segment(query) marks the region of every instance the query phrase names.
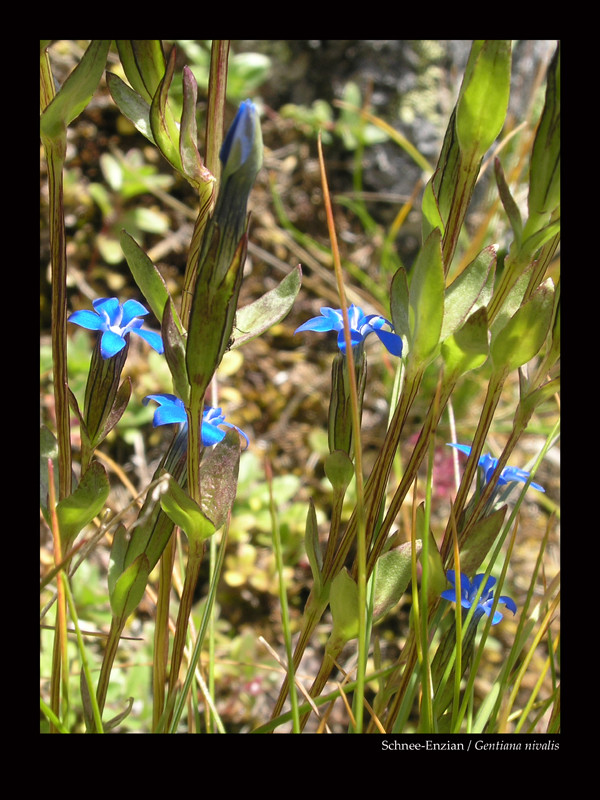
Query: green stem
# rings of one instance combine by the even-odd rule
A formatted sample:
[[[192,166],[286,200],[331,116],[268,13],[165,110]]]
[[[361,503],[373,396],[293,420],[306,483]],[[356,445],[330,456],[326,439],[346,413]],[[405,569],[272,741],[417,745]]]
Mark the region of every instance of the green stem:
[[[186,641],[190,615],[194,599],[194,594],[202,563],[203,553],[203,543],[199,543],[195,546],[190,542],[186,572],[178,613],[170,665],[169,688],[166,706],[170,706],[173,697],[178,687],[179,674],[183,658]]]
[[[175,551],[176,535],[172,534],[160,559],[160,570],[154,638],[153,667],[153,730],[156,731],[164,708],[165,698],[165,689],[167,682],[167,670],[169,643],[169,615],[170,597],[172,582],[172,573]]]

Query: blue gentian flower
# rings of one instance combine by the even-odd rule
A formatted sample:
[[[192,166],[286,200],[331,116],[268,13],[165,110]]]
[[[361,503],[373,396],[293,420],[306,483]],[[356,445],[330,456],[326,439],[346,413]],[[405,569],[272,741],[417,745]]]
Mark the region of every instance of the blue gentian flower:
[[[392,355],[401,356],[403,347],[401,338],[393,332],[394,328],[390,321],[377,314],[365,315],[361,308],[353,304],[348,309],[348,315],[352,345],[354,347],[364,340],[371,333],[375,333],[386,348]],[[319,331],[338,331],[338,346],[342,353],[345,352],[344,326],[342,310],[324,307],[320,309],[322,316],[311,318],[296,329],[295,333],[306,330]],[[384,326],[389,326],[390,330],[383,330]]]
[[[146,405],[152,399],[160,405],[154,413],[153,422],[154,427],[166,424],[176,423],[187,425],[188,419],[183,401],[173,394],[151,394],[142,399],[142,403]],[[203,446],[211,446],[223,440],[225,433],[217,426],[223,426],[235,429],[243,438],[248,446],[249,440],[245,433],[238,427],[226,421],[221,409],[204,406],[201,433]]]
[[[465,574],[460,574],[460,603],[463,608],[469,609],[475,601],[485,574],[476,574],[472,582]],[[476,607],[473,618],[476,621],[484,615],[490,616],[491,611],[494,601],[493,588],[496,583],[496,578],[488,577]],[[441,597],[452,602],[458,602],[455,571],[450,569],[445,576],[454,588],[443,591]],[[514,614],[518,610],[515,603],[509,596],[500,596],[498,602],[503,604]],[[498,624],[503,619],[503,614],[496,610],[492,619],[492,625]]]
[[[85,310],[77,310],[68,317],[68,321],[76,324],[87,329],[103,331],[100,344],[102,358],[107,359],[112,357],[126,346],[125,335],[132,332],[140,336],[155,350],[160,354],[165,353],[161,335],[157,332],[140,329],[144,322],[141,318],[150,312],[138,301],[131,299],[121,305],[116,297],[96,299],[92,303],[95,311]]]
[[[507,466],[502,471],[498,480],[498,487],[508,483],[517,481],[526,483],[529,478],[530,473],[515,467]],[[494,458],[489,454],[485,454],[480,457],[478,464],[483,470],[484,478],[486,484],[490,481],[498,463],[498,459]],[[469,456],[471,450],[470,446],[453,443],[446,443]],[[545,492],[545,489],[537,483],[531,482],[530,486],[538,491]]]

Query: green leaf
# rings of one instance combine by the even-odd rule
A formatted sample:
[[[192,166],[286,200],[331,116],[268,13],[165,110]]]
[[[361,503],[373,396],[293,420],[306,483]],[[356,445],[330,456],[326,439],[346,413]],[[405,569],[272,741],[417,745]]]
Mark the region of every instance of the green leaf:
[[[335,450],[326,457],[324,464],[325,473],[328,479],[336,491],[345,492],[354,475],[354,466],[347,453],[341,450]]]
[[[436,354],[441,332],[444,310],[445,283],[441,247],[441,231],[435,228],[426,240],[418,255],[412,270],[409,293],[410,337],[409,335],[410,357],[416,365],[427,365]]]
[[[331,584],[330,593],[330,605],[333,622],[333,629],[331,635],[332,639],[348,641],[358,637],[359,631],[358,602],[358,586],[344,566],[341,571],[336,575]]]
[[[495,369],[499,371],[511,371],[525,364],[537,355],[545,342],[552,320],[554,301],[554,290],[552,281],[549,279],[538,288],[527,302],[522,305],[502,329],[492,339],[490,350]]]
[[[123,571],[129,541],[126,528],[123,524],[119,524],[113,536],[113,542],[111,548],[107,581],[108,585],[109,596],[112,596],[118,579]]]
[[[216,529],[212,522],[206,517],[196,502],[170,477],[167,490],[161,496],[160,501],[161,507],[171,520],[184,531],[191,545],[199,545],[207,538],[214,534]]]
[[[240,436],[235,430],[230,429],[223,440],[203,456],[200,469],[201,500],[203,513],[212,523],[217,531],[225,522],[236,496],[240,457]]]
[[[119,55],[126,77],[137,94],[150,104],[165,73],[165,59],[162,47],[161,40],[115,40]]]
[[[211,172],[205,167],[197,146],[197,125],[196,121],[197,87],[196,81],[190,68],[185,66],[182,73],[183,99],[179,145],[179,151],[183,173],[190,183],[200,191],[205,189],[206,184],[211,184],[210,192],[215,179]]]
[[[322,584],[321,576],[321,572],[323,561],[319,538],[317,519],[314,503],[311,497],[309,501],[305,532],[305,547],[311,570],[313,579],[315,596],[319,596]]]
[[[377,562],[377,566],[374,595],[373,620],[380,619],[398,603],[405,592],[412,577],[412,542],[406,542],[396,549],[384,553]],[[422,549],[422,541],[417,539],[417,559]]]
[[[109,482],[104,468],[99,462],[93,462],[82,477],[77,487],[73,493],[59,502],[56,508],[58,519],[63,552],[67,551],[80,531],[96,517],[103,508],[109,493]]]
[[[396,333],[402,337],[403,343],[403,357],[406,358],[408,354],[409,343],[408,340],[410,328],[409,295],[408,283],[406,270],[401,266],[394,275],[391,283],[390,292],[390,309],[392,321]]]
[[[467,538],[460,551],[460,571],[472,579],[488,554],[502,526],[508,507],[504,505],[495,511],[479,520],[470,530]]]
[[[176,315],[172,300],[169,299],[164,307],[161,331],[165,353],[165,357],[173,380],[174,393],[187,405],[189,394],[189,386],[185,358],[185,339],[175,321]]]
[[[165,157],[178,171],[183,172],[180,154],[179,143],[180,138],[179,127],[174,115],[168,96],[168,92],[172,81],[175,67],[175,48],[170,54],[165,73],[153,98],[150,110],[150,123],[153,135],[158,147]]]
[[[476,258],[466,267],[445,291],[443,324],[440,338],[443,342],[450,334],[456,331],[473,312],[478,308],[487,304],[491,298],[497,251],[496,246],[492,245],[482,250]]]
[[[63,136],[68,125],[86,108],[94,93],[104,70],[111,40],[92,40],[79,63],[66,79],[60,89],[41,115],[41,129],[42,137],[52,140],[56,140]]]
[[[112,73],[107,73],[106,77],[107,85],[113,100],[123,115],[132,122],[136,129],[152,143],[156,146],[150,123],[150,105],[118,76]]]
[[[560,129],[560,46],[558,46],[549,68],[544,107],[538,127],[531,157],[528,205],[530,217],[526,225],[527,232],[531,234],[547,221],[549,216],[560,204],[560,148],[561,144]]]
[[[158,321],[162,323],[163,312],[170,296],[163,278],[151,261],[134,239],[126,231],[122,231],[120,238],[121,247],[135,281]],[[181,330],[180,322],[177,327]]]
[[[479,368],[487,360],[489,352],[487,313],[485,308],[481,308],[470,316],[461,328],[442,342],[441,351],[445,366],[445,379],[455,379],[469,371]]]
[[[302,271],[300,264],[283,279],[278,286],[267,292],[260,298],[252,303],[238,310],[233,331],[233,341],[231,345],[231,350],[238,347],[263,333],[286,316],[292,307],[301,286]]]
[[[113,615],[118,619],[125,619],[136,609],[144,595],[150,571],[148,560],[143,552],[123,571],[114,584],[113,591],[110,595],[110,602]]]
[[[494,162],[495,176],[501,202],[509,220],[515,240],[515,244],[518,250],[520,247],[523,225],[521,215],[518,206],[513,197],[509,188],[499,159],[497,157]]]
[[[467,65],[457,105],[456,130],[461,150],[469,158],[478,159],[483,156],[501,132],[505,119],[510,91],[511,61],[511,40],[474,40]]]

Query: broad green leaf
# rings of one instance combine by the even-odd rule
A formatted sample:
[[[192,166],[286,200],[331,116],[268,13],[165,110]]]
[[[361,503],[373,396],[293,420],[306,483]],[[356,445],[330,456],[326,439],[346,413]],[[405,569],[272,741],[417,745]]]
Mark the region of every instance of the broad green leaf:
[[[94,461],[82,477],[77,487],[72,494],[59,502],[56,508],[63,552],[67,551],[80,531],[96,517],[103,508],[109,493],[109,482],[104,467],[98,462]]]
[[[167,490],[161,496],[160,501],[161,507],[171,520],[183,530],[191,544],[197,545],[213,534],[216,530],[214,525],[204,514],[196,502],[178,485],[176,481],[170,477]]]
[[[336,575],[331,584],[330,593],[330,605],[333,622],[332,638],[348,641],[358,637],[359,630],[358,605],[358,586],[344,566],[341,571]]]
[[[169,101],[168,94],[175,68],[175,50],[173,49],[168,60],[165,74],[152,100],[150,111],[150,124],[154,138],[159,149],[167,159],[178,171],[183,172],[180,154],[179,143],[180,137],[179,126]]]
[[[321,589],[322,582],[321,578],[322,560],[322,554],[320,545],[317,518],[314,503],[311,498],[309,501],[305,532],[305,548],[311,569],[313,580],[315,596],[319,596]]]
[[[487,304],[490,299],[497,253],[497,247],[493,245],[486,248],[466,267],[446,290],[444,304],[444,312],[441,336],[442,341],[459,328],[467,318],[479,307]]]
[[[423,220],[422,224],[423,238],[426,239],[433,229],[438,228],[444,235],[445,227],[434,191],[434,179],[433,176],[428,182],[424,190],[422,204],[422,208]]]
[[[128,80],[135,91],[149,104],[150,104],[165,73],[165,59],[160,40],[115,40],[123,69]]]
[[[203,456],[200,468],[201,502],[203,513],[212,523],[217,531],[225,522],[236,496],[240,457],[240,435],[234,430],[229,428],[224,439]]]
[[[560,204],[560,46],[558,46],[548,70],[548,74],[544,108],[536,134],[531,159],[528,204],[530,217],[526,225],[527,233],[532,233],[547,222],[549,216]]]
[[[501,529],[508,507],[504,505],[495,511],[479,520],[472,528],[460,551],[460,571],[472,579],[488,554],[495,540]]]
[[[174,392],[184,403],[188,403],[189,388],[185,358],[185,338],[181,333],[175,321],[175,313],[172,302],[169,298],[164,308],[161,330],[166,359],[173,381]]]
[[[445,378],[454,380],[467,372],[479,368],[487,360],[489,353],[487,314],[485,308],[481,308],[469,317],[462,327],[442,342],[441,353],[445,367]]]
[[[516,249],[520,248],[523,226],[521,215],[518,206],[511,193],[509,188],[499,159],[496,158],[494,164],[495,172],[495,176],[501,202],[509,220],[515,241]]]
[[[149,140],[152,144],[156,145],[150,123],[150,105],[132,89],[118,76],[112,73],[108,72],[106,76],[107,84],[111,95],[115,103],[123,115],[128,118],[139,132]]]
[[[170,297],[164,280],[152,262],[133,238],[125,231],[121,231],[120,241],[123,252],[135,281],[158,321],[162,323],[162,319],[165,306]]]
[[[346,492],[345,491],[354,476],[354,466],[347,453],[341,450],[335,450],[326,457],[324,465],[325,474],[335,490]]]
[[[495,369],[499,371],[511,371],[525,364],[538,354],[546,339],[552,319],[554,300],[553,282],[549,279],[533,293],[529,301],[522,305],[514,315],[492,340],[490,350]]]
[[[179,151],[183,173],[190,183],[197,188],[199,192],[211,194],[215,178],[205,166],[198,150],[197,143],[197,125],[196,120],[197,86],[196,81],[191,70],[186,65],[182,72],[183,100],[179,145]]]
[[[94,93],[104,70],[111,40],[92,40],[79,63],[69,75],[53,99],[41,115],[41,132],[43,137],[51,140],[55,140],[63,136],[68,125],[86,108]]]
[[[302,273],[300,264],[282,280],[278,286],[267,292],[263,296],[252,303],[238,310],[233,331],[233,341],[231,345],[231,350],[238,347],[263,333],[286,316],[292,307],[300,288]]]
[[[108,585],[109,595],[112,595],[118,579],[123,571],[127,551],[129,542],[126,529],[124,525],[120,524],[115,531],[111,548],[107,581]]]
[[[410,328],[409,344],[411,348],[410,357],[416,365],[427,365],[435,355],[440,339],[444,310],[445,283],[441,249],[441,231],[435,228],[424,243],[413,266],[409,292],[409,306]]]
[[[505,119],[510,91],[511,61],[511,40],[475,40],[473,44],[467,65],[457,105],[456,130],[461,150],[468,158],[478,159],[483,156],[501,132]]]
[[[374,592],[373,620],[380,619],[398,603],[405,592],[412,578],[412,542],[406,542],[396,549],[385,553],[378,559]],[[417,540],[417,559],[422,549],[421,540]]]
[[[391,283],[390,292],[390,309],[393,326],[397,334],[402,337],[403,343],[403,358],[407,357],[410,345],[409,343],[410,327],[409,294],[407,275],[406,270],[401,266],[394,275]]]
[[[142,552],[122,573],[115,582],[110,598],[111,609],[114,616],[118,619],[126,619],[137,608],[143,597],[147,584],[150,571],[147,557]]]

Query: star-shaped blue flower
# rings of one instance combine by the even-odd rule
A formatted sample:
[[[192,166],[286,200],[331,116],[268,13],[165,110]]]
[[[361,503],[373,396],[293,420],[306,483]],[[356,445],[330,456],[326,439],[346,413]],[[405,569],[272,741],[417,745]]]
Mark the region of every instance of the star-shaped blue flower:
[[[463,608],[468,609],[473,605],[485,575],[482,573],[475,576],[472,582],[465,574],[460,574],[460,603]],[[476,621],[484,615],[490,616],[494,599],[493,588],[496,583],[496,579],[490,576],[487,580],[475,609],[473,619]],[[455,570],[449,570],[445,576],[454,587],[442,592],[441,597],[452,602],[458,602]],[[514,614],[518,611],[515,603],[509,596],[500,596],[498,602],[503,604]],[[498,624],[503,619],[503,614],[496,610],[492,619],[492,625]]]
[[[391,354],[400,357],[402,353],[402,339],[394,331],[392,323],[380,315],[365,315],[361,308],[353,304],[348,309],[348,315],[352,345],[354,347],[364,340],[371,333],[375,333],[386,348]],[[338,347],[344,354],[345,348],[343,313],[341,309],[335,309],[327,307],[320,308],[321,316],[312,318],[297,328],[295,333],[306,330],[319,331],[329,331],[334,330],[338,332]],[[392,330],[382,330],[387,326]]]
[[[515,467],[507,466],[502,471],[498,480],[498,487],[508,483],[517,481],[526,483],[529,478],[530,473]],[[486,484],[490,481],[498,463],[498,459],[494,458],[489,454],[485,454],[480,457],[478,464],[482,469],[484,474],[484,479]],[[453,443],[446,443],[469,456],[471,450],[470,446]],[[538,491],[545,492],[545,489],[537,483],[531,482],[530,486]]]
[[[116,297],[95,299],[92,303],[95,311],[85,310],[77,310],[69,316],[68,321],[87,329],[102,331],[101,344],[101,354],[104,359],[111,358],[126,346],[125,336],[129,333],[135,333],[145,340],[150,346],[160,354],[165,353],[161,335],[154,331],[142,330],[143,321],[141,318],[150,312],[138,301],[131,299],[121,305]]]
[[[151,399],[160,405],[155,411],[153,419],[153,426],[175,423],[186,425],[188,421],[183,401],[173,394],[152,394],[143,398],[142,403],[146,406]],[[245,433],[238,427],[226,421],[221,409],[204,406],[201,433],[203,446],[211,446],[223,440],[225,433],[217,426],[223,426],[235,429],[243,438],[248,446],[249,440]]]

